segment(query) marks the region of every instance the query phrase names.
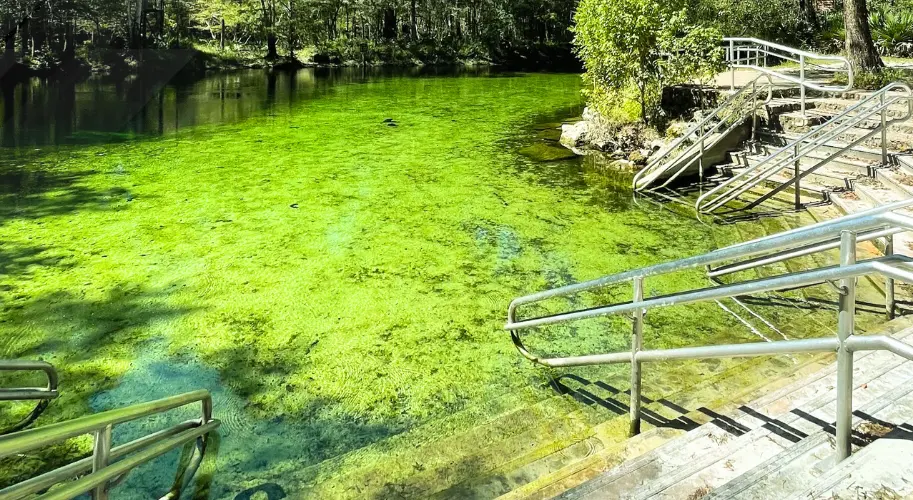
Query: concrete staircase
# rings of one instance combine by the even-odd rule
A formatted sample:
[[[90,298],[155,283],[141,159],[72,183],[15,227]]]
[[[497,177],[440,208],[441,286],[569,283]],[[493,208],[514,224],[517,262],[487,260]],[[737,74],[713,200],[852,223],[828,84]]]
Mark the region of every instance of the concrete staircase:
[[[888,131],[888,164],[883,164],[879,134],[846,152],[801,180],[802,196],[809,200],[821,200],[831,203],[842,215],[855,213],[877,206],[913,196],[913,120],[892,125]],[[759,142],[730,153],[731,162],[719,166],[721,180],[747,167],[761,162],[769,154],[797,139],[811,128],[819,126],[868,95],[862,92],[851,92],[840,98],[816,98],[808,100],[805,116],[799,110],[800,104],[797,98],[782,98],[774,100],[767,106],[765,120],[766,126],[759,130]],[[875,122],[854,128],[802,160],[802,168],[809,168],[876,126]],[[895,252],[913,256],[913,235],[902,234],[897,236]],[[768,189],[793,179],[792,169],[785,169],[765,183]],[[900,106],[889,109],[889,117],[901,116],[904,111]],[[753,197],[751,192],[742,199]],[[790,187],[786,192],[793,193]]]
[[[677,498],[686,499],[709,498],[900,498],[913,493],[913,462],[908,458],[913,446],[913,364],[887,352],[857,354],[854,370],[856,389],[854,393],[854,438],[859,448],[875,441],[873,448],[864,449],[839,466],[835,466],[832,435],[835,406],[835,367],[831,366],[778,390],[770,391],[728,416],[708,422],[678,438],[630,460],[562,494],[558,498]],[[887,326],[896,338],[913,344],[913,329],[909,320],[900,320]]]

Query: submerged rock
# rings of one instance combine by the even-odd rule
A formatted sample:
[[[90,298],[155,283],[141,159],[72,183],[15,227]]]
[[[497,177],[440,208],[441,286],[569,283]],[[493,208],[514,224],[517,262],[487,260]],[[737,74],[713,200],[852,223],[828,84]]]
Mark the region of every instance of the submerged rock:
[[[530,146],[525,147],[519,150],[519,153],[532,159],[538,161],[555,161],[568,159],[577,157],[576,153],[568,149],[553,143],[538,142]]]

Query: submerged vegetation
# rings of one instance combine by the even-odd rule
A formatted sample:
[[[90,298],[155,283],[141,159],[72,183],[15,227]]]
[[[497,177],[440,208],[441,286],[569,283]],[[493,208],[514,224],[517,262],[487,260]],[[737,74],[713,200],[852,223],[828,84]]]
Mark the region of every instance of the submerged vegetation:
[[[4,299],[0,319],[4,358],[45,358],[61,368],[62,394],[37,425],[201,387],[214,391],[218,415],[226,421],[219,459],[219,491],[239,491],[245,479],[290,460],[299,468],[395,434],[542,379],[535,369],[516,354],[502,328],[506,304],[516,295],[711,249],[717,244],[700,223],[640,209],[611,184],[583,182],[579,159],[543,163],[524,158],[517,151],[542,140],[527,125],[580,111],[577,75],[494,75],[490,78],[372,78],[356,84],[328,84],[304,100],[277,103],[244,121],[192,127],[165,136],[119,141],[5,150],[0,205]],[[598,334],[600,322],[532,339],[539,349],[582,353],[616,347],[626,336]],[[684,316],[656,313],[654,321],[694,324],[686,335],[651,342],[686,344],[693,336],[718,335],[728,323],[707,308],[693,308]],[[85,440],[0,467],[16,474],[33,473],[88,449]],[[658,290],[696,285],[699,275],[652,285]]]

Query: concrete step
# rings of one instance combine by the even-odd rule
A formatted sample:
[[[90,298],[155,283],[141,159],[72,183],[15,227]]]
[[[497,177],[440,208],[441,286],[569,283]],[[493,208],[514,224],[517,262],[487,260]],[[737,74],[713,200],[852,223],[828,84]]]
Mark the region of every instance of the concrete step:
[[[754,499],[787,498],[815,483],[823,476],[828,475],[834,468],[833,436],[826,432],[818,431],[813,434],[712,492],[707,498],[719,499],[724,498]],[[862,444],[881,435],[898,429],[896,422],[905,423],[913,414],[908,413],[913,402],[913,385],[901,383],[884,395],[855,410],[857,424],[853,427]],[[904,376],[910,372],[899,373],[908,363],[881,377]]]
[[[913,401],[908,397],[899,400],[889,407],[873,415],[877,432],[885,434],[837,466],[825,471],[811,487],[800,488],[791,498],[800,499],[863,498],[909,498],[913,493],[913,481],[909,481],[913,474],[913,425],[910,424],[913,413]]]
[[[762,439],[775,443],[783,443],[782,449],[792,442],[768,429],[770,422],[777,419],[785,425],[796,424],[800,416],[826,413],[835,400],[833,381],[834,370],[830,368],[779,391],[774,391],[748,405],[751,410],[733,418],[735,425],[750,429],[739,436],[710,425],[705,425],[636,459],[629,461],[606,474],[567,492],[562,498],[645,498],[656,495],[686,479],[696,470],[702,470],[750,443]],[[894,387],[876,381],[884,374],[898,367],[902,362],[888,353],[874,352],[857,357],[854,382],[857,388],[866,387],[867,394],[857,397],[861,402],[867,397],[884,393]],[[693,492],[680,491],[676,498],[684,498]],[[901,336],[906,342],[909,338],[910,331],[904,331]],[[909,374],[913,378],[913,365],[908,365]],[[789,411],[797,408],[801,410],[799,414]]]
[[[836,417],[835,397],[824,404],[818,406],[811,404],[795,410],[771,423],[754,431],[757,435],[740,436],[733,445],[726,448],[727,452],[719,452],[711,458],[704,457],[642,494],[636,498],[648,498],[659,495],[670,498],[682,498],[696,491],[718,488],[758,467],[763,467],[766,460],[776,460],[776,456],[787,452],[807,439],[820,433],[830,437]],[[854,396],[854,405],[860,415],[869,415],[883,410],[900,398],[909,396],[913,388],[913,364],[902,360],[894,368],[875,377],[862,384],[858,384]],[[813,455],[825,455],[825,459],[834,457],[828,440],[809,451]],[[766,498],[779,497],[779,492],[767,487]],[[798,469],[809,462],[801,460],[810,457],[799,455]],[[801,482],[791,488],[786,484],[786,494],[797,486],[803,486]],[[861,425],[864,419],[857,416],[853,420]]]
[[[913,155],[909,154],[896,154],[891,156],[893,156],[894,164],[904,171],[905,174],[909,175],[913,175]]]
[[[887,149],[898,152],[905,152],[913,150],[913,131],[908,132],[898,129],[896,125],[889,128],[887,136],[888,144]],[[872,134],[873,130],[857,127],[855,127],[836,135],[835,140],[846,143],[851,143],[867,135]],[[861,145],[871,148],[881,148],[881,133],[875,133],[862,142]]]
[[[740,368],[740,373],[721,378],[700,391],[684,391],[671,403],[677,407],[676,414],[682,416],[682,421],[692,421],[696,423],[716,422],[716,425],[727,425],[721,412],[733,411],[740,405],[819,371],[830,364],[831,356],[800,356],[794,362],[786,358],[755,359],[750,365]],[[615,447],[594,454],[581,461],[544,475],[506,494],[503,499],[538,499],[551,498],[596,477],[627,459],[635,458],[685,432],[669,427],[656,427]],[[728,402],[714,411],[700,406],[715,398],[713,394],[730,394]],[[698,408],[689,412],[686,408]],[[792,372],[784,377],[783,372]],[[673,401],[665,401],[666,406]]]
[[[784,494],[790,495],[810,481],[809,476],[814,477],[815,472],[821,465],[833,462],[834,451],[831,444],[833,438],[825,432],[818,432],[769,459],[719,488],[714,489],[705,499],[722,499],[735,498],[765,500],[776,497],[782,498]]]
[[[389,487],[393,487],[427,495],[435,489],[459,482],[480,471],[461,466],[466,459],[479,467],[493,468],[516,457],[525,455],[551,444],[557,439],[563,439],[569,445],[587,437],[596,417],[591,409],[565,396],[554,396],[544,401],[515,411],[490,423],[473,428],[466,432],[419,444],[413,449],[397,449],[402,456],[388,452],[381,467],[378,462],[368,462],[340,476],[327,477],[315,484],[308,494],[317,498],[375,494],[384,496]]]
[[[856,180],[853,186],[853,191],[872,206],[877,206],[907,199],[909,196],[897,192],[876,179],[868,178],[861,178]]]
[[[880,162],[874,162],[855,158],[848,156],[838,155],[831,159],[825,164],[846,170],[849,170],[861,175],[871,175],[876,167],[880,165]],[[800,166],[807,168],[814,166],[827,159],[832,152],[822,151],[818,149],[804,156],[800,161]],[[759,155],[753,155],[747,158],[750,164],[756,164],[765,159],[771,154],[776,152],[776,148],[762,147],[763,154]],[[781,157],[786,158],[785,154]]]
[[[378,468],[375,454],[368,454],[368,459],[350,461],[347,475],[335,477],[320,476],[309,493],[315,495],[346,496],[355,491],[362,493],[381,491],[392,485],[427,496],[443,490],[442,496],[458,492],[465,493],[466,480],[485,491],[486,478],[508,476],[512,479],[495,487],[515,487],[546,471],[572,464],[601,449],[623,441],[627,420],[624,394],[601,394],[595,397],[578,392],[573,396],[558,396],[517,409],[478,427],[416,444],[401,460],[387,452],[384,466]],[[725,371],[708,375],[705,379],[680,391],[701,393],[700,385],[732,377],[734,373],[747,370],[757,360],[740,360]],[[649,402],[644,405],[645,413],[659,414],[664,402]],[[471,469],[460,468],[454,461],[462,457],[475,466]],[[658,386],[645,374],[645,387]],[[648,420],[643,427],[648,430],[651,426]],[[398,464],[395,468],[389,465],[391,460]],[[669,415],[670,421],[681,414]]]
[[[620,445],[629,446],[616,437],[626,434],[629,394],[597,382],[580,388],[575,392],[589,403],[611,408],[623,418],[594,426],[592,435],[599,438],[599,442],[577,442],[563,448],[560,440],[548,454],[537,451],[533,454],[519,457],[487,471],[477,471],[475,476],[438,492],[434,496],[444,498],[489,498],[507,493],[547,475],[553,475],[551,482],[579,473],[585,468],[614,459],[618,454]],[[709,420],[704,412],[686,409],[699,403],[718,399],[715,395],[724,392],[734,398],[756,388],[758,381],[750,373],[774,373],[783,366],[767,363],[760,359],[750,359],[739,363],[724,372],[708,377],[674,394],[658,399],[643,397],[644,431],[654,433],[637,446],[641,450],[650,443],[657,444],[672,437],[669,429],[678,429],[679,433]],[[645,379],[644,386],[651,387],[649,381]],[[810,358],[809,363],[818,361]]]
[[[854,99],[832,98],[817,98],[813,100],[814,106],[814,111],[822,113],[828,113],[836,115],[855,105],[859,104],[859,100]],[[908,112],[908,106],[902,102],[894,102],[888,106],[887,119],[896,119],[905,117]]]
[[[875,178],[879,181],[886,187],[893,190],[899,196],[903,198],[908,198],[913,195],[913,174],[909,173],[899,166],[895,166],[886,168],[880,168],[875,170]]]
[[[913,474],[913,440],[908,437],[896,439],[880,439],[848,459],[819,479],[817,484],[790,497],[797,500],[851,498],[910,498],[913,493],[913,483],[909,479]]]
[[[852,159],[856,159],[873,163],[881,163],[881,150],[880,147],[874,148],[863,146],[856,146],[845,152],[842,156]],[[797,140],[802,136],[800,134],[766,131],[760,131],[759,136],[764,142],[772,146],[784,146]],[[832,154],[843,149],[849,144],[841,141],[829,141],[827,145],[821,145],[816,149],[822,153]]]

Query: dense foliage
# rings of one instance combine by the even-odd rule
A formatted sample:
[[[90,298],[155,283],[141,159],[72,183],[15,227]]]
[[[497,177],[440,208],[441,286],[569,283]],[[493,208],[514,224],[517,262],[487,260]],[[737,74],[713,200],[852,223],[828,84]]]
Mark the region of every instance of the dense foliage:
[[[575,43],[586,70],[584,78],[589,99],[601,114],[610,118],[619,113],[637,113],[646,124],[657,119],[662,88],[667,85],[711,77],[722,68],[722,51],[719,46],[720,32],[713,28],[690,24],[686,8],[662,0],[582,0],[576,14]],[[639,109],[633,110],[625,103],[634,99]]]
[[[268,60],[284,57],[301,57],[302,51],[324,63],[365,62],[438,62],[485,59],[548,52],[551,47],[569,45],[574,0],[461,0],[454,2],[432,0],[42,0],[8,0],[0,3],[0,33],[4,34],[6,59],[15,57],[34,66],[49,65],[98,49],[181,48],[207,46],[220,52],[237,53]]]
[[[883,6],[872,12],[870,19],[873,38],[876,46],[883,55],[894,55],[908,57],[913,57],[913,0],[901,8],[895,6],[890,8]]]
[[[663,86],[700,80],[720,69],[720,53],[715,50],[721,36],[750,36],[827,53],[845,52],[847,35],[843,0],[837,0],[830,6],[811,0],[672,0],[582,0],[576,13],[575,40],[576,49],[585,66],[585,90],[590,104],[611,122],[623,122],[641,118],[646,124],[659,118],[659,100]],[[913,0],[867,0],[868,24],[877,53],[873,53],[875,66],[880,66],[877,56],[913,57]],[[861,71],[859,82],[872,86],[900,73],[892,70],[871,74]],[[857,66],[864,70],[874,66],[867,64]],[[857,23],[854,41],[860,37]]]

